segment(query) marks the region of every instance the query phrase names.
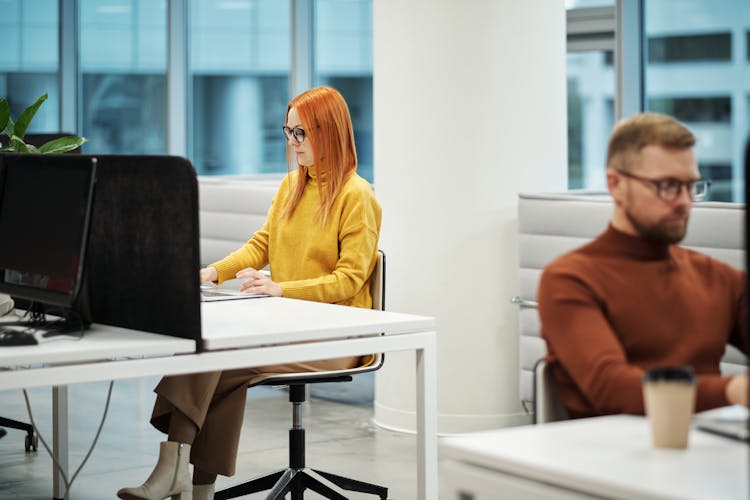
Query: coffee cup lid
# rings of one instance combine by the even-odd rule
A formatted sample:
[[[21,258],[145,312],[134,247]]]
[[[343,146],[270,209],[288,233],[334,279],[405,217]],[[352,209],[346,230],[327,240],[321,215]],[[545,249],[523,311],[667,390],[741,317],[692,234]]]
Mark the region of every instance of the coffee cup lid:
[[[694,370],[691,366],[658,366],[647,369],[643,376],[643,382],[669,381],[674,382],[684,382],[695,383],[696,378]]]

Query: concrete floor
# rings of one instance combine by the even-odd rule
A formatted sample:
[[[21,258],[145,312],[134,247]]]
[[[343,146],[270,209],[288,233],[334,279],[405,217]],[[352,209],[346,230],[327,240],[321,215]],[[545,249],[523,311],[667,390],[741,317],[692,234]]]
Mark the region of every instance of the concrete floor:
[[[390,432],[372,424],[372,373],[357,376],[354,383],[320,385],[313,394],[312,403],[306,406],[304,421],[307,437],[307,464],[326,471],[387,486],[392,499],[416,499],[416,439],[414,435]],[[152,390],[158,378],[145,378],[115,382],[108,416],[96,447],[71,489],[70,499],[95,500],[114,497],[120,487],[140,484],[148,476],[156,461],[158,445],[164,436],[147,424],[154,398]],[[256,387],[249,391],[236,477],[219,477],[218,489],[287,466],[287,431],[291,424],[291,407],[285,391],[264,387]],[[8,429],[8,434],[0,440],[0,499],[50,499],[52,495],[51,474],[52,462],[40,443],[38,453],[24,453],[23,432]],[[94,436],[103,412],[108,383],[70,385],[70,466],[73,471],[83,458]],[[51,442],[51,388],[29,390],[34,417],[44,437]],[[0,416],[28,421],[22,391],[0,391]],[[350,498],[376,498],[371,495],[349,494]],[[265,498],[262,493],[244,498]],[[305,498],[321,498],[313,493]]]

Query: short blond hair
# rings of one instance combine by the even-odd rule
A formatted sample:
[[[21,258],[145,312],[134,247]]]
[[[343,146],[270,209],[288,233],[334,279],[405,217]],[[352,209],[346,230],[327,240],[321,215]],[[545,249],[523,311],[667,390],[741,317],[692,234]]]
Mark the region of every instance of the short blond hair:
[[[607,152],[607,168],[630,171],[634,169],[634,159],[645,146],[656,145],[669,148],[684,149],[692,147],[697,143],[695,137],[689,129],[677,120],[669,116],[656,113],[642,113],[622,120],[616,124],[610,136]]]

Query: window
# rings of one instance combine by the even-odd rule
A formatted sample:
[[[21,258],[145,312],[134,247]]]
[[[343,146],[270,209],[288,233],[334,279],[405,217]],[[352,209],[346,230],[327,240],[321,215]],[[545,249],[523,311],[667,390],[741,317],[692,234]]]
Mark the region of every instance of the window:
[[[645,109],[673,115],[691,129],[697,138],[696,154],[701,172],[713,181],[709,194],[709,200],[732,201],[744,201],[744,147],[750,131],[750,106],[746,97],[750,91],[750,80],[738,76],[748,72],[750,65],[742,51],[732,50],[732,46],[742,47],[732,39],[746,36],[750,8],[745,0],[723,0],[712,2],[697,0],[681,0],[679,9],[674,8],[674,3],[661,0],[644,0],[644,36],[647,41],[647,52],[644,65]]]
[[[166,0],[79,0],[82,133],[90,141],[83,145],[83,152],[102,154],[166,154]]]
[[[372,46],[372,0],[317,0],[315,15],[315,85],[329,85],[339,90],[347,101],[352,119],[359,164],[357,173],[371,182],[373,178]]]
[[[89,138],[83,149],[86,153],[166,154],[168,127],[167,112],[168,0],[78,0],[76,12],[66,9],[58,13],[59,0],[0,0],[0,32],[4,36],[0,55],[0,95],[7,98],[15,115],[46,92],[49,100],[39,111],[29,132],[57,132],[60,128],[60,102],[66,103],[65,123],[79,123],[66,130]],[[189,157],[200,174],[257,174],[286,172],[285,143],[281,132],[293,74],[292,59],[292,10],[307,5],[301,0],[184,0],[188,13],[172,33],[187,32],[187,44],[175,50],[188,54],[187,72],[172,69],[170,85],[187,88],[188,101],[170,123],[187,124],[187,147],[183,154]],[[361,175],[372,181],[372,0],[315,0],[313,10],[299,9],[298,22],[311,24],[314,42],[299,57],[317,61],[312,74],[297,76],[296,84],[305,88],[323,83],[338,88],[347,100],[354,124]],[[67,55],[78,49],[78,58],[59,61],[59,33],[62,25]],[[70,35],[77,19],[78,27],[77,47]],[[60,96],[59,78],[63,75],[65,97]],[[184,13],[180,10],[173,19],[181,19]]]
[[[650,98],[648,101],[648,109],[653,111],[670,115],[683,122],[705,122],[731,124],[731,97],[681,97],[679,98]]]
[[[655,63],[717,61],[730,61],[732,56],[730,33],[720,33],[718,34],[702,34],[675,36],[664,36],[650,37],[648,41],[648,57],[649,63]]]
[[[58,0],[1,0],[0,5],[0,33],[2,33],[2,44],[0,50],[0,95],[7,99],[11,108],[11,115],[17,118],[24,109],[35,102],[38,97],[47,93],[49,98],[40,108],[30,126],[28,132],[59,132],[58,110],[59,106],[58,65]]]
[[[567,2],[577,8],[567,10],[567,57],[566,61],[568,126],[568,188],[606,189],[605,160],[608,135],[614,123],[615,74],[613,64],[614,36],[615,21],[614,10],[611,6],[614,2],[610,0],[609,7],[601,6],[603,2]]]
[[[199,174],[251,174],[288,171],[285,156],[285,141],[281,132],[289,99],[290,50],[290,2],[276,0],[195,0],[190,5],[190,76],[193,88],[192,160]]]
[[[731,202],[733,197],[732,188],[732,168],[730,164],[712,163],[704,161],[699,168],[701,177],[711,179],[712,183],[709,190],[710,199],[714,201],[720,201]]]
[[[607,64],[606,51],[568,53],[567,59],[568,133],[568,188],[573,189],[585,188],[590,189],[606,189],[605,163],[608,135],[614,123],[614,79],[612,66]]]

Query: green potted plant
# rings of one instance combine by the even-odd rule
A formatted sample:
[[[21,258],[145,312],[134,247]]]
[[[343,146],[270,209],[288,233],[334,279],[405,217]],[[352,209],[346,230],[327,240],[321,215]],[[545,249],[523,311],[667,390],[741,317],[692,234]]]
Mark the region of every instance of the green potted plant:
[[[5,98],[0,98],[0,135],[4,134],[9,138],[8,146],[0,148],[0,152],[39,153],[47,154],[56,153],[64,153],[80,147],[87,139],[82,137],[74,136],[66,136],[49,141],[39,147],[23,142],[28,127],[42,103],[47,99],[48,95],[44,94],[37,99],[35,103],[28,107],[21,113],[16,121],[12,119],[8,102]]]

